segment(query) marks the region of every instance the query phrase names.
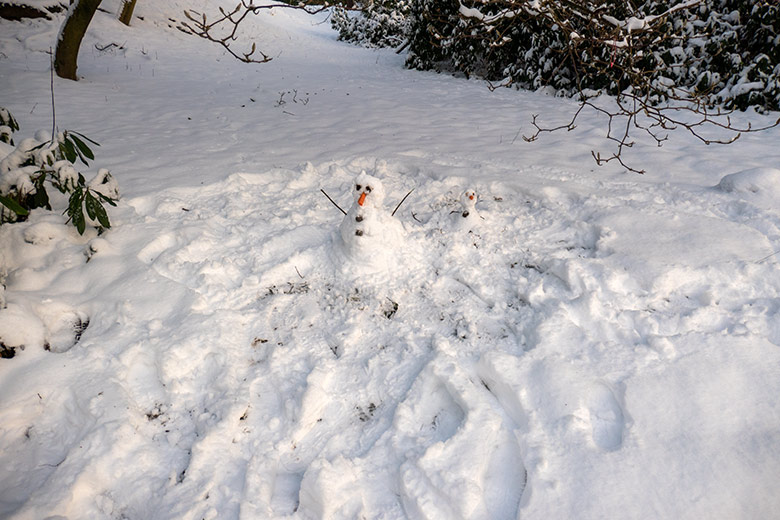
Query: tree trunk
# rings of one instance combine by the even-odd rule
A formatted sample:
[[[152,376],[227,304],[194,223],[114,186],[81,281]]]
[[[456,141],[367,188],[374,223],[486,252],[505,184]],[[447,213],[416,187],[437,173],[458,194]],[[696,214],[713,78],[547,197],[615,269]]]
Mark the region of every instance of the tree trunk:
[[[137,0],[124,0],[121,12],[118,20],[128,26],[130,25],[130,23],[134,9]]]
[[[66,79],[77,80],[77,58],[80,45],[95,12],[102,0],[76,0],[71,5],[61,28],[55,55],[55,71],[58,76]]]

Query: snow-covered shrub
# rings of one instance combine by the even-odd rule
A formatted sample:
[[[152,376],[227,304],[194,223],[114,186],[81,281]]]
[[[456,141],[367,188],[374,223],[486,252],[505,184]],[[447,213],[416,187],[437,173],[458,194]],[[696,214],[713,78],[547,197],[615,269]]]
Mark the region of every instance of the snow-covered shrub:
[[[472,59],[482,52],[475,52],[469,53],[469,48],[473,45],[456,36],[462,32],[461,21],[458,11],[459,5],[458,0],[412,0],[409,16],[410,31],[409,42],[410,53],[407,59],[407,66],[415,69],[457,70],[468,73],[472,70]]]
[[[42,18],[51,19],[51,14],[57,13],[67,8],[67,3],[60,0],[5,0],[0,2],[0,18],[17,21],[27,18]]]
[[[653,70],[652,79],[658,88],[658,101],[663,101],[674,93],[664,96],[664,85],[689,89],[705,103],[743,110],[753,107],[760,111],[780,110],[780,8],[777,3],[758,0],[708,0],[690,12],[684,10],[666,18],[659,32],[660,40],[639,63],[644,70]],[[667,8],[667,3],[647,0],[642,7],[648,15],[657,14]]]
[[[46,131],[38,131],[33,138],[24,139],[14,148],[11,136],[18,127],[14,118],[6,109],[0,107],[0,117],[4,117],[3,121],[12,121],[13,125],[4,124],[0,129],[0,134],[8,128],[8,140],[0,144],[0,224],[26,219],[32,209],[41,208],[52,209],[47,186],[52,186],[62,193],[69,194],[67,212],[70,221],[82,235],[88,223],[100,230],[110,227],[110,222],[103,203],[114,205],[119,196],[117,184],[107,169],[100,169],[95,177],[89,182],[74,167],[78,160],[88,166],[87,160],[94,160],[94,155],[88,144],[100,146],[82,134],[67,130],[53,137]]]
[[[630,87],[634,93],[647,96],[651,105],[674,99],[691,99],[709,106],[716,105],[744,110],[750,106],[762,111],[780,109],[780,7],[777,2],[758,0],[705,0],[690,8],[675,8],[689,3],[648,0],[633,3],[614,0],[576,3],[527,1],[511,2],[496,0],[412,0],[410,11],[410,51],[406,64],[411,68],[456,71],[528,89],[550,88],[560,95],[571,96],[595,90],[617,95]]]
[[[18,123],[10,112],[3,107],[0,107],[0,142],[5,144],[14,145],[12,134],[19,129]]]
[[[333,10],[331,18],[331,24],[334,29],[339,32],[339,39],[345,41],[371,47],[397,47],[406,41],[409,30],[409,24],[408,17],[412,0],[370,0],[355,14],[351,14],[348,10],[338,7]]]

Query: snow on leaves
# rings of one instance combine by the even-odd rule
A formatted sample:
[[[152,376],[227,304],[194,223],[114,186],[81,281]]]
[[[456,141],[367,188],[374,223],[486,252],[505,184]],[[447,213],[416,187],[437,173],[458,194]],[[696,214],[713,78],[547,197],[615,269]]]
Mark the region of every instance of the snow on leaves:
[[[88,224],[100,230],[111,228],[104,204],[114,205],[119,196],[116,182],[106,168],[99,170],[96,176],[88,183],[74,166],[78,160],[88,166],[90,160],[94,160],[94,154],[90,146],[100,146],[96,142],[77,132],[66,130],[53,138],[44,131],[39,131],[34,138],[23,139],[17,147],[4,151],[0,147],[0,155],[4,156],[0,163],[0,223],[17,221],[26,219],[32,209],[41,208],[52,209],[47,183],[64,194],[69,194],[66,212],[69,220],[82,235]],[[0,106],[0,140],[9,145],[13,143],[11,135],[19,127],[12,115]]]

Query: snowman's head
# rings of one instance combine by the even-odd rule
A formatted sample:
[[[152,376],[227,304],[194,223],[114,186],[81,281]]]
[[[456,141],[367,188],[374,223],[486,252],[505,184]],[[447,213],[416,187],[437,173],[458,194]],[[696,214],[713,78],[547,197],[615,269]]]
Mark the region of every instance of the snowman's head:
[[[476,192],[472,189],[468,189],[461,195],[461,202],[465,208],[473,208],[477,201],[477,196]]]
[[[363,172],[356,177],[352,187],[352,191],[355,202],[360,206],[366,208],[381,208],[385,195],[384,189],[380,180]]]

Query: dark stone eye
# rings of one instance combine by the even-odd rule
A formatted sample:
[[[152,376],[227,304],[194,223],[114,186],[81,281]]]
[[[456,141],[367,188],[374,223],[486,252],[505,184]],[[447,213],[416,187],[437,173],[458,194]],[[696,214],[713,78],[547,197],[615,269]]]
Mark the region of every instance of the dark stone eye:
[[[357,186],[356,184],[356,190],[359,191],[361,190],[362,186],[358,184]]]
[[[372,190],[373,189],[369,186],[366,186],[366,192],[369,192],[369,194]]]

